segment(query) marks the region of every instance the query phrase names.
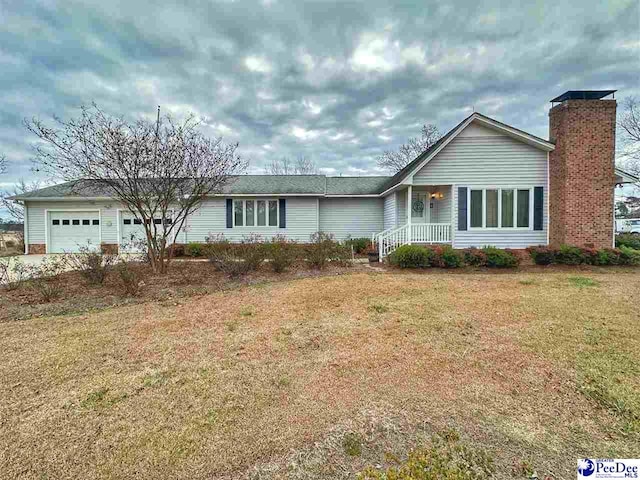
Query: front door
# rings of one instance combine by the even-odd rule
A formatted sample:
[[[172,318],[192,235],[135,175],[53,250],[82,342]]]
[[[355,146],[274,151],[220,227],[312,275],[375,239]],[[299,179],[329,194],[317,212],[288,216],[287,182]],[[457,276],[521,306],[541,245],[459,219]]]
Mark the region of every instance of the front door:
[[[427,192],[413,192],[412,196],[411,215],[412,223],[429,223],[430,215],[429,201],[429,196]]]

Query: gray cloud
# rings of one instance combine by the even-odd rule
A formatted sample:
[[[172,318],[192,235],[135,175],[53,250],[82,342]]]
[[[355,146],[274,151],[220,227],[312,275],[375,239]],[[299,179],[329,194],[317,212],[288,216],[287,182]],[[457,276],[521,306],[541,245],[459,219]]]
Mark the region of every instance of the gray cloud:
[[[520,3],[459,1],[429,5],[425,2],[353,1],[195,1],[186,6],[163,2],[113,1],[16,2],[0,0],[0,65],[0,149],[10,159],[10,173],[0,182],[9,183],[29,174],[30,137],[21,125],[23,117],[75,116],[78,106],[94,101],[110,113],[134,117],[154,115],[156,105],[178,117],[192,112],[206,119],[205,132],[238,141],[254,172],[260,172],[272,157],[307,155],[331,174],[378,173],[374,157],[419,132],[422,123],[436,123],[444,133],[474,109],[542,137],[547,137],[548,100],[567,89],[616,88],[621,96],[640,94],[640,14],[637,0],[608,2],[585,0],[579,3],[557,1]]]

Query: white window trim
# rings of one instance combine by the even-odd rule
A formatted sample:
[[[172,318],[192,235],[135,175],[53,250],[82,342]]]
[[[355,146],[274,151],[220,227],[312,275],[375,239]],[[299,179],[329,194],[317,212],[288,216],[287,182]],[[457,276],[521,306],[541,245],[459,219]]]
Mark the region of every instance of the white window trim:
[[[248,199],[232,199],[232,224],[233,228],[253,230],[257,229],[262,230],[277,229],[280,225],[280,203],[278,198],[250,198]],[[245,225],[246,221],[246,205],[247,201],[254,202],[254,225],[250,226]],[[258,211],[257,202],[260,201],[265,201],[266,217],[266,225],[257,225],[258,215]],[[276,202],[276,225],[269,225],[270,216],[269,211],[269,204],[270,200]],[[243,225],[236,225],[236,202],[242,202],[242,213]]]
[[[473,231],[533,231],[534,209],[534,192],[535,186],[473,186],[467,187],[467,220],[468,230]],[[498,227],[486,227],[486,190],[498,190]],[[513,223],[513,227],[502,227],[502,190],[514,190],[514,202]],[[517,222],[518,190],[529,190],[529,218],[527,227],[518,227]],[[471,190],[481,190],[483,203],[482,208],[482,227],[475,227],[471,226]]]

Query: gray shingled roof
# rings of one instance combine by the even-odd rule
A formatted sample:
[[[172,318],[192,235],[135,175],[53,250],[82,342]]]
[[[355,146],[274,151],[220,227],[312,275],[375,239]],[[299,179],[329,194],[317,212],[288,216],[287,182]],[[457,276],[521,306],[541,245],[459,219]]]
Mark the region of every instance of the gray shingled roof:
[[[234,195],[246,194],[303,195],[353,195],[376,194],[381,192],[381,188],[390,177],[326,177],[322,175],[240,175],[232,178],[223,188],[221,194]],[[13,197],[17,200],[34,200],[40,198],[101,198],[110,196],[109,189],[98,181],[86,181],[68,182],[48,187]]]
[[[382,192],[382,188],[391,177],[385,176],[376,176],[366,177],[326,177],[326,195],[359,195],[378,194]]]

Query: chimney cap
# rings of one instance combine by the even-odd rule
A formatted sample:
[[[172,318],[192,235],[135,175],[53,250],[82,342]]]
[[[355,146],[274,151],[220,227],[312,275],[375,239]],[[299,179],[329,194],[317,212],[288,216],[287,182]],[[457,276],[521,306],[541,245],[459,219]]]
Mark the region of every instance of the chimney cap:
[[[582,100],[598,100],[603,98],[616,92],[618,90],[570,90],[556,97],[550,101],[551,103],[560,102],[567,100],[579,99]]]

